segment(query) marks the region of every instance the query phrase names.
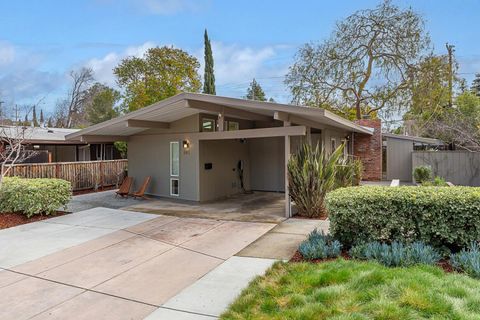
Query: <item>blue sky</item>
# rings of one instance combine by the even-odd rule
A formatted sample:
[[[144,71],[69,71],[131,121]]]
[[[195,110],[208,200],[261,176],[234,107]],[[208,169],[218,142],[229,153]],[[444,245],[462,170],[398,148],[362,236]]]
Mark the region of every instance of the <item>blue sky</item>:
[[[141,55],[147,48],[158,45],[173,45],[181,48],[196,56],[203,62],[203,29],[207,28],[213,44],[218,94],[237,97],[243,96],[250,80],[254,77],[261,83],[267,94],[282,102],[288,102],[289,94],[283,84],[283,78],[298,47],[307,42],[321,41],[327,38],[332,30],[335,22],[360,9],[374,7],[380,1],[300,1],[275,1],[155,0],[104,0],[60,1],[56,0],[28,1],[1,1],[0,38],[0,99],[9,103],[28,104],[44,97],[42,108],[48,112],[52,111],[55,103],[67,90],[68,71],[83,66],[93,67],[98,81],[114,86],[115,82],[111,70],[122,58],[131,55]],[[437,53],[444,53],[446,41],[455,45],[461,74],[470,81],[474,72],[480,72],[480,42],[478,38],[480,15],[480,0],[451,1],[445,0],[398,0],[393,2],[402,7],[410,6],[423,15]]]

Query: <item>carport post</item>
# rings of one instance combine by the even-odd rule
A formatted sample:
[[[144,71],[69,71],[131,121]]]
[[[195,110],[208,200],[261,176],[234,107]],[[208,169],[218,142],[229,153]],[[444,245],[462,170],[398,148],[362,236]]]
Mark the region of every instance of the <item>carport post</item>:
[[[287,218],[291,218],[291,204],[289,192],[288,170],[288,162],[290,158],[290,137],[289,135],[285,135],[285,214]],[[284,122],[284,127],[289,126],[290,126],[290,122]]]

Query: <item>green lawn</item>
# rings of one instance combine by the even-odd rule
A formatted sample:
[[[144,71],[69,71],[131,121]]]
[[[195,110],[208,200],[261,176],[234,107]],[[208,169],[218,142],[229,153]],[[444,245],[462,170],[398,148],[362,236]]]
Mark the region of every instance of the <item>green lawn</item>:
[[[480,319],[480,281],[458,274],[447,274],[437,267],[421,266],[405,268],[388,268],[372,262],[347,261],[340,259],[321,264],[299,263],[277,263],[262,277],[257,278],[250,285],[222,316],[221,319],[353,319]]]

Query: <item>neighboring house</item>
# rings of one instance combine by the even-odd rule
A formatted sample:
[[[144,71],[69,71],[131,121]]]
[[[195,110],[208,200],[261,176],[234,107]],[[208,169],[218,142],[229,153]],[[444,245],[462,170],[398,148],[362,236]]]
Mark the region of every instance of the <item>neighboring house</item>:
[[[88,161],[95,160],[107,160],[120,159],[121,157],[112,142],[105,143],[89,144],[79,139],[69,140],[64,139],[66,135],[76,133],[80,129],[49,128],[43,127],[32,127],[0,126],[0,145],[2,137],[16,137],[21,133],[24,138],[25,149],[34,151],[33,156],[27,159],[24,163],[39,163],[62,162]]]
[[[201,94],[183,93],[136,111],[67,135],[67,140],[81,140],[90,143],[104,143],[123,140],[128,142],[129,175],[135,177],[136,187],[147,176],[153,177],[147,193],[153,195],[195,201],[210,201],[242,192],[242,184],[246,190],[286,192],[286,163],[290,155],[304,141],[321,144],[329,152],[344,142],[348,145],[344,153],[361,156],[374,145],[378,148],[378,159],[372,162],[368,158],[363,159],[368,179],[381,179],[381,129],[374,124],[374,128],[366,128],[367,123],[354,123],[323,109],[247,100]],[[376,172],[374,166],[378,161],[379,165]],[[286,211],[290,213],[288,201]]]
[[[387,180],[399,179],[399,180],[408,182],[412,181],[412,171],[413,173],[412,156],[414,151],[431,150],[443,150],[447,147],[441,140],[414,136],[401,135],[389,133],[382,133],[383,149],[383,153],[382,157],[383,161],[382,165],[383,177]]]

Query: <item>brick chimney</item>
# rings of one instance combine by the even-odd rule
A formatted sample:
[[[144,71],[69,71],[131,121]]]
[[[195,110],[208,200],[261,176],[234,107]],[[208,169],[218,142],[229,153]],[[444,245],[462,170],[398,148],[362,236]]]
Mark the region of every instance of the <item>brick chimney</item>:
[[[373,135],[369,135],[360,133],[354,133],[353,144],[353,154],[361,160],[363,164],[364,170],[362,179],[368,181],[378,181],[382,180],[382,144],[381,121],[380,119],[361,119],[354,122],[365,127],[374,128]]]

